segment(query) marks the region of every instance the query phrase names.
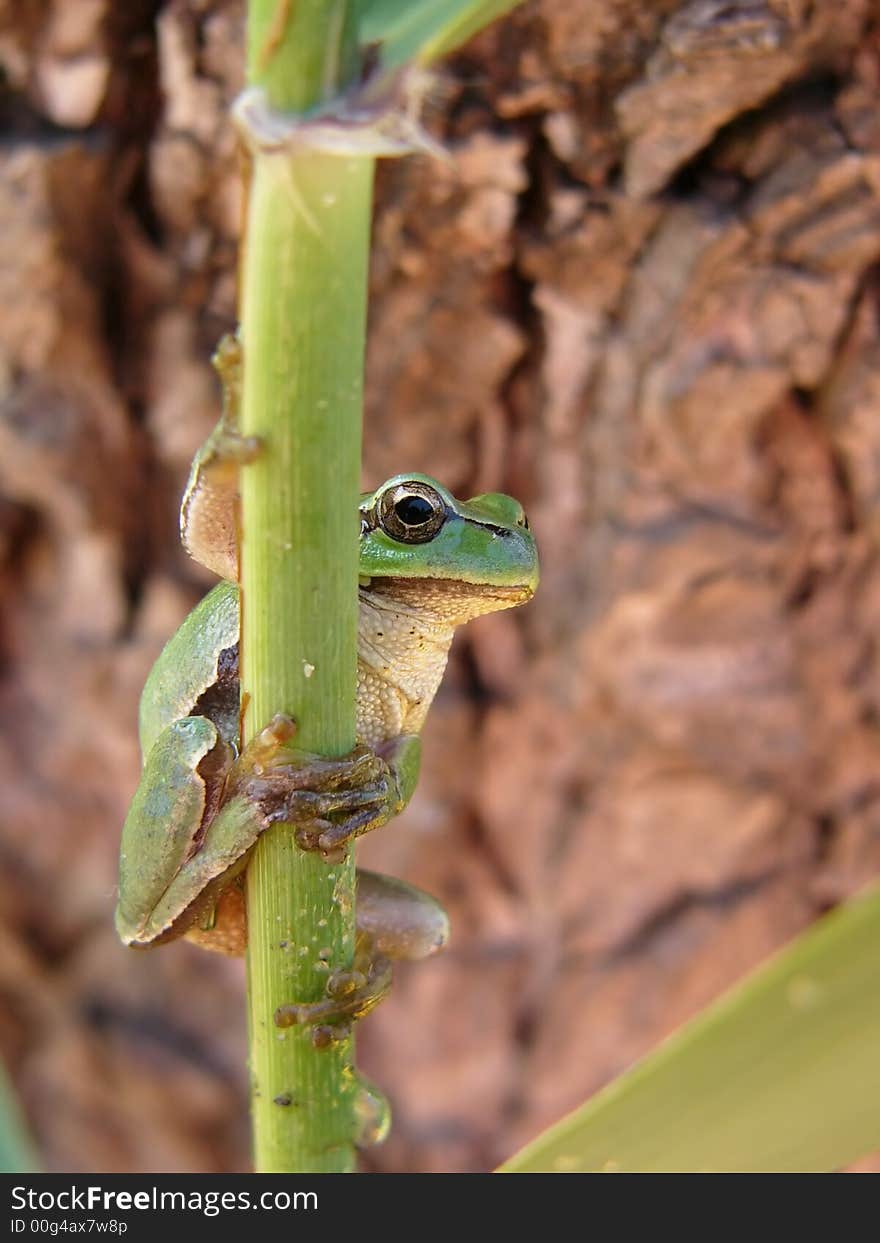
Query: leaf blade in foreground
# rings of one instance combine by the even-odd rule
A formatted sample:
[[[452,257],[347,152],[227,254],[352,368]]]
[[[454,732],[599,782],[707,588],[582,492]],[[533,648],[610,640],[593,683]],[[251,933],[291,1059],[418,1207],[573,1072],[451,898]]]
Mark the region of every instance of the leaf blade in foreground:
[[[880,1145],[880,891],[874,890],[831,913],[579,1109],[548,1130],[502,1166],[500,1172],[579,1171],[783,1171],[816,1172],[835,1170]]]
[[[484,27],[518,5],[522,0],[367,0],[363,7],[360,26],[361,40],[366,43],[377,42],[382,43],[382,62],[388,68],[397,67],[411,60],[427,64],[455,50]]]

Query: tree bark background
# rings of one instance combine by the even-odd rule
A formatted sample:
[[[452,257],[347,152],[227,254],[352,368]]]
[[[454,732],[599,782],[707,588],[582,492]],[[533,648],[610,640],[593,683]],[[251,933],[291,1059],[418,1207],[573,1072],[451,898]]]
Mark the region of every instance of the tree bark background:
[[[360,1062],[393,1100],[392,1138],[364,1160],[369,1170],[486,1170],[617,1073],[769,953],[877,873],[880,862],[880,561],[880,321],[880,8],[874,0],[532,0],[442,67],[427,105],[427,125],[451,152],[448,164],[418,158],[381,167],[375,233],[364,482],[412,468],[431,471],[461,495],[507,489],[525,502],[542,550],[543,586],[530,608],[482,620],[461,636],[427,729],[424,780],[406,816],[362,845],[362,861],[427,887],[450,908],[454,942],[436,961],[398,971],[393,997],[360,1026]],[[243,24],[240,0],[0,0],[0,605],[0,1048],[49,1168],[87,1171],[242,1170],[248,1163],[242,966],[182,944],[144,955],[121,949],[111,928],[119,828],[139,771],[135,713],[140,687],[162,643],[212,580],[178,548],[175,511],[189,459],[219,410],[209,352],[234,319],[240,185],[227,107],[241,85]]]

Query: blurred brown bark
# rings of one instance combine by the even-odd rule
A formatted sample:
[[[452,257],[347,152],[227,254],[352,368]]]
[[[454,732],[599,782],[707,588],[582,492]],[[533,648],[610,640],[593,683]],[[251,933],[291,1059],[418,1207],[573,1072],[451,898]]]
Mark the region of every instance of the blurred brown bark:
[[[408,814],[363,846],[364,861],[427,886],[450,907],[455,939],[444,957],[399,974],[393,998],[362,1026],[361,1061],[395,1104],[393,1137],[365,1163],[388,1170],[486,1169],[615,1074],[787,938],[876,874],[880,863],[880,562],[880,329],[876,264],[880,249],[880,14],[874,0],[595,0],[533,0],[441,69],[426,119],[452,159],[389,164],[380,171],[364,474],[372,485],[399,469],[428,469],[462,495],[503,487],[526,502],[542,548],[544,584],[530,609],[483,620],[462,636],[427,730],[424,782]],[[209,351],[234,318],[240,184],[226,108],[241,83],[243,9],[238,0],[5,0],[0,3],[3,145],[0,155],[0,725],[0,1046],[50,1167],[77,1170],[239,1169],[248,1166],[241,967],[181,945],[141,956],[119,948],[111,928],[119,825],[137,777],[136,706],[140,686],[162,642],[210,581],[177,547],[175,506],[189,458],[217,414]]]

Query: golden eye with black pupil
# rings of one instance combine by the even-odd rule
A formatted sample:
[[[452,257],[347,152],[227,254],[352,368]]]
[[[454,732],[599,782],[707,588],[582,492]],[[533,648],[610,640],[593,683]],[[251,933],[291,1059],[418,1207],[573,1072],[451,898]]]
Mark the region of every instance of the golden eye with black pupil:
[[[431,540],[444,524],[447,514],[443,500],[433,488],[419,481],[396,484],[381,496],[378,507],[378,523],[387,535],[396,541],[411,544],[425,543]]]

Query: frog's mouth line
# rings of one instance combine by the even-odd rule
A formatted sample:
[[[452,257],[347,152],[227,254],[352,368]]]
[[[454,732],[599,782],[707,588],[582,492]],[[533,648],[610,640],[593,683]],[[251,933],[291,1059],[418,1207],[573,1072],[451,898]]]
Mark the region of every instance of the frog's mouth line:
[[[403,598],[411,594],[421,597],[427,590],[440,593],[451,599],[457,596],[488,598],[502,600],[514,605],[530,600],[535,595],[535,588],[528,584],[514,585],[496,585],[450,578],[408,575],[404,576],[386,576],[360,577],[360,587],[381,594],[392,594]]]

